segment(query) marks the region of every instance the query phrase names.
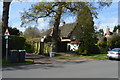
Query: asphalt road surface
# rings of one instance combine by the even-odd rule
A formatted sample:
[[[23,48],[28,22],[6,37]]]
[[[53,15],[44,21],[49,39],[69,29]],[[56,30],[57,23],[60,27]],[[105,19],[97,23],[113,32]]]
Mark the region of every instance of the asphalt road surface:
[[[90,61],[74,62],[68,62],[60,63],[44,64],[33,64],[29,65],[13,66],[4,66],[3,68],[2,77],[5,78],[118,78],[118,61],[101,60],[100,61],[96,60],[98,61]]]

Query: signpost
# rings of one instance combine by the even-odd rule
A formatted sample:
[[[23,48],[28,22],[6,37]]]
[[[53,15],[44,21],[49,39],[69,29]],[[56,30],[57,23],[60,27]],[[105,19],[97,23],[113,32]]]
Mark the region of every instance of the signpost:
[[[4,34],[6,41],[6,63],[8,59],[8,36],[10,36],[10,34],[7,28]]]

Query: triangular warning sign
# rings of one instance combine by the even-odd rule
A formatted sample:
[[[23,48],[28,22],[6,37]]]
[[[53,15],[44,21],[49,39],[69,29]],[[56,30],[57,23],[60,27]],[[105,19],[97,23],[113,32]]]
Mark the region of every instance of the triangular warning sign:
[[[10,34],[7,28],[4,34],[4,36],[10,36]]]

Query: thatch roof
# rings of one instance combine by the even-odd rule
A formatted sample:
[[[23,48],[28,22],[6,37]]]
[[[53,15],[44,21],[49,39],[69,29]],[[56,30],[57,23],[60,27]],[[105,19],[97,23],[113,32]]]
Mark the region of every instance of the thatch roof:
[[[32,40],[35,42],[38,42],[42,39],[40,38],[33,38]]]
[[[59,28],[61,32],[60,33],[60,37],[69,38],[76,25],[76,23],[66,23],[68,24],[64,24],[64,25],[59,27]],[[51,28],[41,34],[41,37],[45,36],[49,36],[47,35],[51,36],[52,32],[52,29],[54,28]]]
[[[68,36],[69,38],[76,25],[76,23],[69,23],[67,24],[62,25],[64,26],[60,26],[61,33],[60,36],[62,37],[66,37],[67,38]]]
[[[51,33],[53,28],[51,28],[47,30],[40,34],[41,37],[47,36],[48,35],[49,37]]]

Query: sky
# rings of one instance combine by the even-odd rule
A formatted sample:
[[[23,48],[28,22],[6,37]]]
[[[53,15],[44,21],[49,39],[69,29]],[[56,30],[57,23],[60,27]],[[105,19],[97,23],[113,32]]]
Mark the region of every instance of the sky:
[[[99,15],[98,13],[98,19],[96,19],[94,18],[95,27],[96,25],[98,29],[103,29],[105,32],[105,30],[107,26],[111,29],[109,30],[112,31],[114,27],[114,26],[118,24],[118,2],[113,2],[110,7],[108,7],[98,11]],[[19,30],[24,32],[25,30],[25,28],[24,27],[20,27],[21,22],[20,17],[20,11],[21,13],[24,9],[26,10],[30,8],[32,4],[34,4],[37,2],[12,2],[10,6],[10,10],[9,21],[9,26],[15,27],[19,29]],[[44,29],[48,29],[49,27],[49,23],[44,19],[42,18],[38,20],[39,23],[37,27],[41,30]],[[71,17],[67,17],[65,20],[66,23],[70,23],[75,21],[75,18],[74,18],[70,16]],[[2,2],[0,2],[0,18],[2,14]]]

